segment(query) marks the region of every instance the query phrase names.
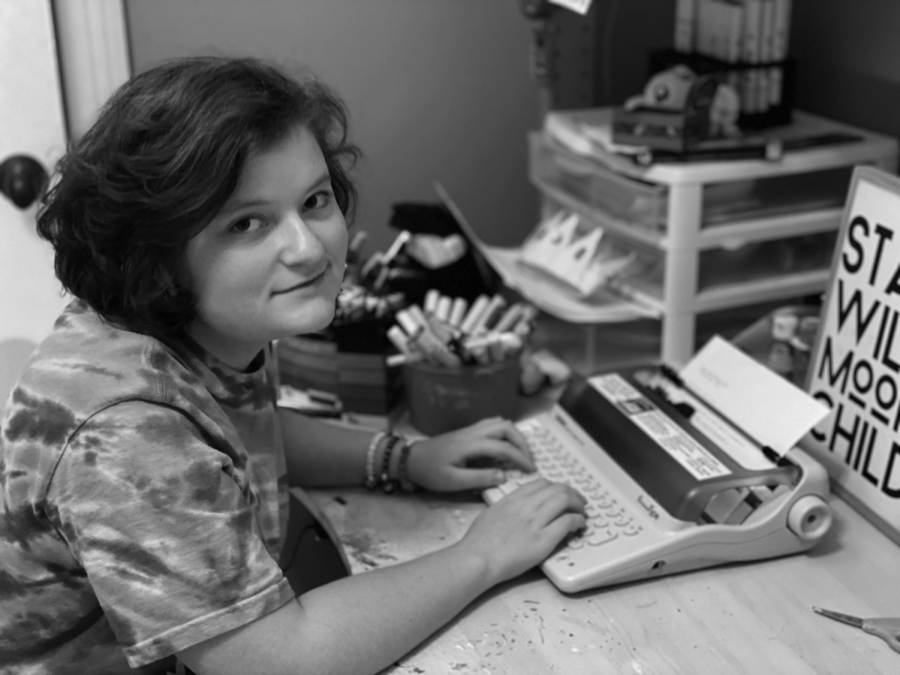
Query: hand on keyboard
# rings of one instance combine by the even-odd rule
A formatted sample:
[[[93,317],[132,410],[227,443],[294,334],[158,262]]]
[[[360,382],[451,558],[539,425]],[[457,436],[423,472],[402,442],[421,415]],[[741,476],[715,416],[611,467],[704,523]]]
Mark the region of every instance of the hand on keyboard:
[[[505,500],[506,496],[512,494],[521,486],[542,476],[551,481],[567,484],[588,500],[585,509],[587,520],[585,528],[569,537],[567,545],[570,549],[591,548],[601,546],[615,540],[620,536],[628,538],[638,535],[643,528],[631,517],[623,504],[604,486],[604,482],[594,469],[578,457],[571,448],[566,446],[539,424],[531,420],[518,424],[528,440],[538,471],[529,473],[513,470],[506,472],[506,481],[484,493],[485,500],[489,503]]]
[[[543,562],[569,533],[582,529],[585,525],[585,498],[568,485],[553,483],[534,474],[525,474],[534,478],[499,502],[491,506],[475,520],[466,534],[457,545],[473,553],[487,563],[488,578],[492,584],[510,579]]]
[[[521,431],[510,421],[495,416],[462,429],[419,441],[413,446],[408,459],[409,478],[417,485],[435,491],[478,490],[497,485],[505,480],[502,467],[531,472],[536,469],[528,443]]]

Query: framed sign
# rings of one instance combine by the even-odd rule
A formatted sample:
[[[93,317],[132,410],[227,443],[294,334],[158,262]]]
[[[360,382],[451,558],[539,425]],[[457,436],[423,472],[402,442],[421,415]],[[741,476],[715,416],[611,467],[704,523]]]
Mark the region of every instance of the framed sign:
[[[807,392],[830,407],[829,415],[804,438],[801,445],[827,468],[835,491],[900,545],[900,178],[871,167],[855,167],[840,227],[818,333],[812,353],[806,384]]]

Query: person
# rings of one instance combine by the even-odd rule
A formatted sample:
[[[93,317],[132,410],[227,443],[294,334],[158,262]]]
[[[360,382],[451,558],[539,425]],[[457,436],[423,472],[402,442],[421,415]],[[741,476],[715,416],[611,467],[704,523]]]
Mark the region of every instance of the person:
[[[535,471],[526,441],[509,420],[487,419],[466,428],[412,443],[398,434],[344,427],[276,409],[271,344],[279,338],[321,330],[331,322],[344,271],[348,234],[358,195],[350,176],[361,152],[349,139],[347,107],[333,91],[310,73],[291,75],[274,63],[250,58],[192,57],[163,63],[126,81],[104,107],[93,127],[66,152],[38,214],[39,233],[54,245],[56,274],[74,298],[33,356],[5,405],[0,435],[0,673],[74,673],[171,672],[177,667],[199,673],[374,673],[403,656],[490,587],[538,565],[567,534],[584,526],[583,498],[570,488],[538,478],[482,512],[459,540],[423,558],[327,583],[295,597],[277,562],[285,528],[289,486],[410,485],[433,491],[478,490],[503,481],[502,466]]]

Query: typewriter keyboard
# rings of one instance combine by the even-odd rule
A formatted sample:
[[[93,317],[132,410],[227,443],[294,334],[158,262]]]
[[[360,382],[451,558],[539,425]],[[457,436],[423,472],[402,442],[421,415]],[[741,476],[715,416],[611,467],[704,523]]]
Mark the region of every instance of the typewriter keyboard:
[[[583,531],[571,535],[566,545],[571,549],[579,549],[587,547],[600,547],[621,537],[630,538],[640,534],[642,527],[630,513],[626,504],[603,485],[603,477],[581,454],[577,449],[565,444],[549,429],[536,420],[531,419],[520,422],[517,426],[527,437],[538,469],[536,473],[507,471],[507,481],[496,488],[485,491],[484,498],[488,503],[494,503],[520,486],[542,475],[552,482],[566,483],[581,493],[588,501],[586,507],[587,523]]]

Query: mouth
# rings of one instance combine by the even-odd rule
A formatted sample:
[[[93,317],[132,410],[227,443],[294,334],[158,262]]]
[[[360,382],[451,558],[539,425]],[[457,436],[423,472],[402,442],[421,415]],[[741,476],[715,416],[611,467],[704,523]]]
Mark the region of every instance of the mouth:
[[[313,276],[290,287],[283,289],[272,291],[272,295],[281,295],[291,293],[317,284],[323,279],[329,267],[327,264],[323,269]]]

